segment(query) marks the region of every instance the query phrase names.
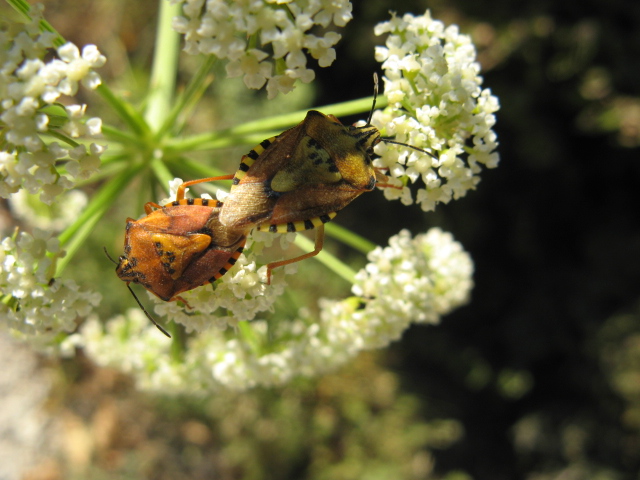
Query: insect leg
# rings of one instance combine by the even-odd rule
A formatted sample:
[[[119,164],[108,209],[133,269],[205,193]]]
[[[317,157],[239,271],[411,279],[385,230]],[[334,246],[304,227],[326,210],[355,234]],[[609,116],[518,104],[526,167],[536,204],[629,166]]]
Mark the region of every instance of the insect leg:
[[[176,195],[176,200],[184,199],[185,194],[185,190],[188,186],[201,183],[217,181],[222,180],[229,180],[233,179],[234,175],[223,175],[225,176],[211,177],[206,178],[188,181],[183,183],[178,187]]]
[[[324,223],[316,228],[315,246],[313,251],[300,256],[285,260],[274,262],[267,265],[267,284],[270,284],[271,280],[271,273],[274,268],[276,268],[303,260],[317,255],[321,251],[323,247],[324,237]]]

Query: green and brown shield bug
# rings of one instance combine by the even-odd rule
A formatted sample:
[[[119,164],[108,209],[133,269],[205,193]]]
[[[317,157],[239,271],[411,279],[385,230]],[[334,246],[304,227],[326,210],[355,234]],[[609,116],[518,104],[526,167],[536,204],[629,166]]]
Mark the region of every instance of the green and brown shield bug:
[[[374,147],[380,142],[399,143],[382,137],[378,129],[371,122],[377,95],[377,75],[373,75],[375,87],[373,104],[367,123],[363,126],[344,126],[334,115],[326,115],[314,110],[309,111],[301,123],[277,136],[265,140],[242,157],[240,166],[234,177],[232,186],[220,213],[220,222],[229,228],[283,233],[317,229],[315,247],[313,251],[297,257],[269,264],[267,276],[269,282],[272,269],[317,255],[323,247],[324,224],[334,218],[339,211],[364,192],[372,191],[376,186],[398,188],[388,184],[388,178],[373,165]],[[415,149],[430,155],[421,149]]]

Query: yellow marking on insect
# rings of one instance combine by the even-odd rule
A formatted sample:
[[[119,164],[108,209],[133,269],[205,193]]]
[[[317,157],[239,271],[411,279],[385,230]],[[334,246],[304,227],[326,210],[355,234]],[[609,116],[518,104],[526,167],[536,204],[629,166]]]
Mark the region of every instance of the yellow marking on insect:
[[[220,278],[226,274],[236,263],[238,259],[244,250],[244,246],[242,246],[237,249],[229,259],[227,263],[210,279],[210,283],[212,283]]]
[[[217,200],[213,199],[202,198],[198,197],[199,198],[185,198],[174,201],[165,205],[165,207],[169,207],[173,206],[184,205],[207,206],[219,208],[222,206],[222,203]]]
[[[269,224],[267,223],[256,226],[257,231],[263,231],[274,233],[289,233],[309,230],[320,226],[332,220],[337,214],[337,212],[331,212],[328,214],[306,220],[279,224]]]
[[[273,142],[278,136],[274,136],[261,142],[261,143],[255,146],[248,154],[243,156],[239,167],[234,176],[232,184],[232,188],[240,182],[246,175],[249,169],[259,157]]]

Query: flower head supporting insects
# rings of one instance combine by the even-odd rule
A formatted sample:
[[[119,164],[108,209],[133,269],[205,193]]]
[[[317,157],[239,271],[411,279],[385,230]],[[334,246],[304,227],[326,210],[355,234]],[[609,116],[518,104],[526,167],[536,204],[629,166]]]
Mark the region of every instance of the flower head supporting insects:
[[[383,64],[385,91],[389,104],[384,110],[375,112],[371,123],[379,128],[383,135],[392,137],[396,140],[437,154],[437,159],[417,151],[382,143],[375,150],[381,157],[377,162],[378,166],[388,168],[391,176],[415,182],[421,178],[425,186],[418,190],[416,200],[426,212],[432,210],[438,202],[446,203],[463,196],[477,185],[482,165],[491,169],[498,165],[497,137],[492,128],[495,123],[494,113],[499,109],[498,99],[487,89],[481,89],[480,65],[476,62],[476,52],[469,36],[460,34],[456,25],[445,27],[443,23],[432,19],[428,11],[422,16],[407,14],[400,18],[393,14],[391,20],[377,25],[374,32],[378,35],[388,34],[385,47],[376,47],[376,59]],[[406,205],[414,202],[406,186],[403,190],[385,189],[386,198],[401,198]]]
[[[133,310],[109,322],[106,333],[97,319],[87,323],[78,335],[68,341],[83,344],[91,357],[101,364],[124,369],[136,377],[141,388],[175,394],[194,393],[205,394],[219,388],[242,390],[256,386],[282,385],[299,376],[313,376],[338,367],[351,359],[361,351],[383,347],[396,340],[411,323],[438,323],[442,315],[467,302],[472,285],[473,264],[469,256],[451,235],[433,228],[424,234],[413,237],[406,230],[390,239],[388,247],[375,249],[369,256],[369,264],[358,273],[353,292],[356,296],[345,300],[321,300],[318,319],[305,308],[296,319],[282,321],[273,326],[262,320],[238,323],[238,333],[227,337],[223,331],[210,328],[190,339],[183,359],[179,362],[169,361],[170,344],[154,330],[141,311]],[[123,336],[117,332],[129,332]]]
[[[247,88],[260,89],[266,84],[269,98],[273,98],[279,93],[287,93],[293,89],[296,79],[308,84],[315,78],[315,72],[307,67],[307,60],[305,52],[318,61],[319,66],[324,67],[331,65],[337,56],[333,47],[341,38],[339,34],[330,31],[319,37],[309,32],[314,25],[326,28],[332,23],[343,28],[351,19],[351,3],[347,0],[317,0],[306,2],[295,2],[291,0],[210,0],[206,2],[199,0],[179,0],[183,7],[183,16],[174,19],[174,28],[185,36],[186,52],[210,54],[228,61],[227,72],[230,77],[242,76]]]

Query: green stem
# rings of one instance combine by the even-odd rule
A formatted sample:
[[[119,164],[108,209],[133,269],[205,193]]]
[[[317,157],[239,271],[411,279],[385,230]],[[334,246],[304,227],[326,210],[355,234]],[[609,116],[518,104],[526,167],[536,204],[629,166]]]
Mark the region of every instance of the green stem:
[[[144,143],[138,136],[109,125],[102,125],[102,132],[104,136],[107,141],[117,143],[123,146],[130,146],[135,148],[139,150],[144,147]]]
[[[143,165],[139,164],[120,173],[104,185],[92,198],[89,204],[76,221],[60,234],[59,238],[61,246],[66,250],[67,254],[57,262],[56,276],[60,276],[91,232],[97,223],[130,181],[134,178],[137,171],[141,169]]]
[[[261,343],[258,334],[250,324],[250,322],[244,321],[239,321],[236,326],[239,336],[242,340],[243,345],[248,348],[253,352],[260,352],[260,345]]]
[[[166,164],[160,159],[157,159],[151,162],[151,168],[155,175],[158,181],[162,186],[163,189],[168,192],[168,182],[174,179],[174,176],[168,168]]]
[[[7,0],[7,3],[18,12],[23,15],[24,18],[31,20],[30,11],[31,7],[27,1],[23,0]],[[65,44],[66,40],[45,20],[41,19],[39,23],[41,31],[47,31],[55,34],[57,36],[53,41],[53,45],[57,48]]]
[[[280,133],[284,129],[295,125],[304,119],[307,112],[305,109],[299,111],[270,117],[249,122],[224,130],[172,140],[169,143],[171,150],[183,152],[201,150],[206,150],[247,143],[247,139],[259,138],[255,143]],[[373,97],[366,98],[319,107],[317,110],[339,116],[352,115],[369,111],[372,105]],[[381,96],[378,100],[378,107],[384,107],[387,103],[387,99]]]
[[[47,131],[48,135],[49,135],[69,145],[74,148],[78,146],[80,144],[79,143],[63,134],[55,130],[51,129]]]
[[[146,138],[149,133],[149,128],[144,119],[129,103],[123,101],[117,96],[105,85],[101,83],[96,90],[106,102],[116,113],[131,129],[140,138]]]
[[[173,167],[175,166],[175,171],[177,172],[185,178],[203,178],[221,176],[231,172],[223,171],[212,166],[202,164],[202,163],[183,157],[175,158],[175,163],[173,160],[169,163]]]
[[[162,139],[169,130],[176,133],[181,132],[187,118],[212,81],[214,76],[210,73],[216,59],[213,55],[205,58],[183,92],[175,103],[171,111],[167,116],[162,126],[158,132],[158,137]],[[181,116],[181,120],[177,119]]]
[[[329,223],[325,225],[325,230],[327,235],[365,254],[367,254],[375,248],[376,244],[353,232],[335,223]]]
[[[349,282],[353,284],[355,280],[355,276],[356,272],[333,255],[324,250],[314,257],[313,257],[322,263],[335,273]],[[314,248],[314,242],[302,235],[297,235],[294,243],[303,250],[308,251],[312,251]]]
[[[144,117],[147,124],[154,131],[158,131],[162,125],[169,112],[174,95],[179,48],[179,35],[171,27],[172,19],[180,13],[180,4],[160,0],[160,10],[156,36],[157,40],[154,55],[150,83],[150,91]]]

